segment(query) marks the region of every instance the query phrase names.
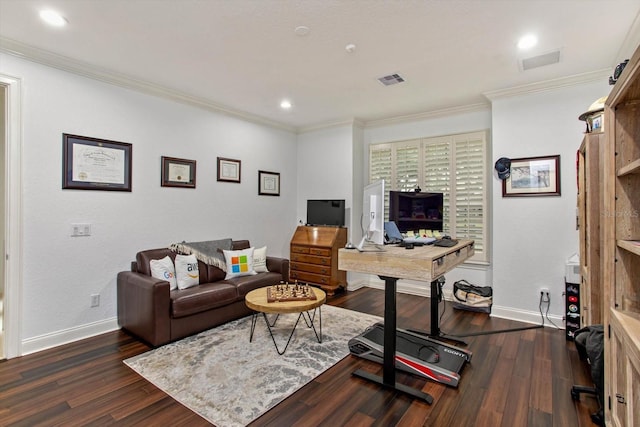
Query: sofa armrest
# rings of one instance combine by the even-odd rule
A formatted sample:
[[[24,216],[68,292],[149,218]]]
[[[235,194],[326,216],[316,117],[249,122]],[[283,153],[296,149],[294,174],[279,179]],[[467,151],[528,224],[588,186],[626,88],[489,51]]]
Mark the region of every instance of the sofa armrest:
[[[275,257],[267,256],[266,261],[267,269],[270,271],[279,273],[282,275],[283,281],[288,282],[289,280],[289,260],[287,259]]]
[[[117,277],[117,299],[118,325],[154,346],[158,346],[170,341],[170,293],[169,282],[154,278],[140,273],[124,271],[119,273]]]

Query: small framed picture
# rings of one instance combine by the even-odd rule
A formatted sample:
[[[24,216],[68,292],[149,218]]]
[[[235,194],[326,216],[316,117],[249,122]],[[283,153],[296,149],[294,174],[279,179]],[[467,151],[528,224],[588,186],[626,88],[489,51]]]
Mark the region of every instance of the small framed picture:
[[[227,158],[217,157],[217,181],[241,183],[241,161]]]
[[[162,156],[161,161],[161,186],[166,187],[171,187],[196,188],[196,161]]]
[[[510,174],[502,183],[502,197],[540,196],[560,196],[560,155],[548,156],[514,159],[511,159]]]
[[[259,195],[280,196],[280,173],[274,172],[263,171],[259,171]]]
[[[88,190],[132,191],[131,171],[132,167],[132,144],[74,135],[64,133],[63,138],[63,166],[62,189]]]

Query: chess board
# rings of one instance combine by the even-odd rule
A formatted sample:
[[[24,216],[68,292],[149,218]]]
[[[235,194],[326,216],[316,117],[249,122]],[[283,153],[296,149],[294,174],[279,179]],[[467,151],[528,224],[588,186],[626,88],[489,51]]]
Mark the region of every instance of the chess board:
[[[267,302],[299,301],[316,300],[317,298],[313,290],[309,285],[296,283],[292,284],[288,283],[281,283],[281,284],[269,286],[267,289]]]

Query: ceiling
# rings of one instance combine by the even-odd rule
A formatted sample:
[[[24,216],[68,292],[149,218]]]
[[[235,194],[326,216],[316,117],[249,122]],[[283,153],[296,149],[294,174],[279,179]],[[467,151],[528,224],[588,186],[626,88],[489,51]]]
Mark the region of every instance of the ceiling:
[[[485,94],[571,76],[595,76],[606,79],[617,63],[630,56],[640,42],[640,0],[422,0],[365,1],[305,0],[0,0],[0,50],[61,68],[283,128],[299,131],[351,120],[368,123],[438,111],[459,109],[489,103]],[[523,71],[520,60],[559,50],[560,62]],[[40,20],[37,12],[44,7],[59,11],[69,22],[64,28],[49,27]],[[531,32],[538,34],[539,44],[525,53],[516,49],[518,37]],[[397,72],[406,82],[384,87],[377,79]],[[278,104],[286,97],[294,106],[286,112]],[[294,29],[306,25],[309,34],[299,36]],[[346,50],[348,44],[356,45],[352,52]]]

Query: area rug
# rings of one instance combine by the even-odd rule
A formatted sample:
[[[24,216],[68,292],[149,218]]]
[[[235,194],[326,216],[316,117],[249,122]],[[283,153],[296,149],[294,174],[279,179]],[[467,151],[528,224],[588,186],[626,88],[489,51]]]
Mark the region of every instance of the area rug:
[[[277,353],[263,318],[258,318],[252,342],[249,342],[251,316],[240,319],[125,360],[124,363],[166,393],[210,422],[219,427],[245,426],[309,382],[349,354],[348,340],[362,333],[369,326],[382,319],[379,317],[324,304],[322,308],[322,343],[318,343],[313,331],[301,320],[285,354],[281,356]],[[282,350],[298,314],[286,314],[278,319],[274,332],[278,345]]]

